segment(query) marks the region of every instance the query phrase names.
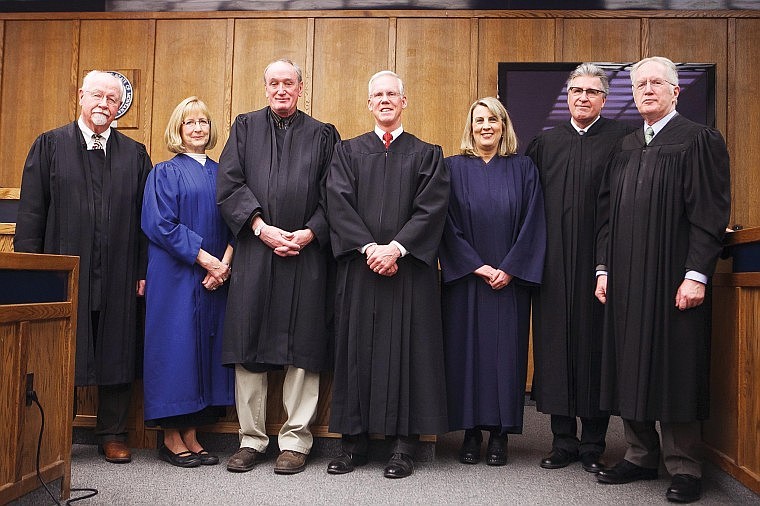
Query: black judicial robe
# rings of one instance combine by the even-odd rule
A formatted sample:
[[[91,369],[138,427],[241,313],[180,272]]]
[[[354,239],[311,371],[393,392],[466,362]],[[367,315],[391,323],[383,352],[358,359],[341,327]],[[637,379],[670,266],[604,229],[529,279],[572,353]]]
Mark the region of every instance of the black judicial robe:
[[[389,435],[437,434],[447,432],[447,419],[441,315],[436,256],[446,216],[449,191],[449,178],[440,147],[426,143],[407,133],[402,133],[387,149],[373,131],[336,145],[327,183],[327,196],[333,251],[337,260],[336,305],[336,348],[330,424],[330,431],[344,434],[373,433]],[[397,261],[398,272],[390,278],[371,272],[359,250],[368,243],[387,244],[396,239],[409,253]]]
[[[601,407],[620,414],[625,419],[645,421],[687,422],[708,419],[711,322],[709,291],[704,304],[682,312],[675,307],[675,294],[689,269],[711,276],[722,248],[722,241],[730,210],[729,156],[723,138],[718,131],[675,115],[647,146],[640,128],[623,139],[621,150],[612,160],[600,194],[599,207],[601,225],[598,237],[597,263],[606,266],[609,271],[602,361]]]
[[[526,153],[537,164],[543,189],[547,224],[547,246],[542,285],[536,289],[533,300],[533,342],[534,368],[532,395],[540,412],[558,415],[589,417],[607,416],[599,408],[599,390],[601,362],[603,306],[594,296],[595,272],[596,207],[599,190],[606,165],[613,151],[625,135],[634,129],[620,122],[600,117],[581,137],[569,121],[539,135],[529,143]]]
[[[324,206],[324,181],[338,133],[332,125],[319,122],[301,111],[284,134],[281,159],[278,163],[275,134],[270,109],[266,108],[237,116],[220,159],[217,180],[217,200],[223,217],[237,239],[228,296],[223,339],[222,364],[245,364],[254,369],[270,365],[294,365],[312,372],[330,368],[332,300],[328,293],[328,273],[331,257],[329,233]],[[284,258],[278,256],[255,235],[250,226],[251,218],[258,211],[266,223],[288,231],[310,228],[316,238],[296,256]]]
[[[105,165],[102,177],[102,210],[94,209],[93,180],[81,131],[75,121],[64,126],[40,135],[32,145],[24,167],[14,245],[15,251],[22,252],[75,255],[80,257],[75,380],[76,385],[102,385],[128,383],[134,379],[138,342],[136,288],[138,279],[145,279],[147,242],[139,227],[145,181],[152,165],[144,146],[113,129],[107,143]],[[92,333],[91,302],[92,253],[95,241],[100,241],[101,255],[102,303],[98,336]],[[103,217],[103,232],[99,238],[95,232],[96,213]]]

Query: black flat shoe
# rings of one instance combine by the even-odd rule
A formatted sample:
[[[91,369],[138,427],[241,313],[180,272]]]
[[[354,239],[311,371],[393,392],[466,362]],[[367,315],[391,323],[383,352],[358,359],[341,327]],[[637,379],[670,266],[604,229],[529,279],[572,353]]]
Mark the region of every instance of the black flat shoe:
[[[598,482],[608,484],[623,484],[641,480],[655,480],[658,476],[658,469],[646,468],[636,465],[626,460],[622,460],[612,468],[600,470],[596,475]]]
[[[507,434],[499,434],[498,432],[492,431],[490,435],[487,451],[486,462],[488,466],[504,466],[507,462],[507,444],[508,438]]]
[[[187,451],[175,454],[165,446],[161,446],[159,449],[159,458],[175,466],[186,468],[198,467],[201,463],[199,456],[191,451]]]
[[[578,456],[560,448],[553,448],[549,455],[543,458],[539,466],[546,469],[556,469],[563,468],[578,460]]]
[[[466,464],[477,464],[480,460],[480,455],[482,440],[482,431],[475,429],[469,429],[465,431],[464,438],[459,454],[459,462]]]
[[[701,480],[695,476],[684,474],[677,474],[672,477],[671,484],[666,493],[667,500],[673,502],[688,503],[698,501],[701,497]]]
[[[209,454],[205,449],[195,453],[198,457],[201,465],[215,465],[219,463],[219,457],[215,455]]]
[[[354,454],[343,451],[335,458],[329,462],[327,470],[328,474],[345,474],[354,471],[355,467],[361,466],[367,463],[367,457],[363,455]]]

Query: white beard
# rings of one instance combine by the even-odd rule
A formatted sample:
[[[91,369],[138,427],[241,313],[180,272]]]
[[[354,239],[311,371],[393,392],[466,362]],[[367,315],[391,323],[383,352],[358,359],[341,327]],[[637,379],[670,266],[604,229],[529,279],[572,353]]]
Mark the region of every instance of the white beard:
[[[102,126],[106,124],[108,120],[108,116],[104,114],[99,112],[94,112],[96,113],[92,113],[91,118],[92,123],[97,126]]]

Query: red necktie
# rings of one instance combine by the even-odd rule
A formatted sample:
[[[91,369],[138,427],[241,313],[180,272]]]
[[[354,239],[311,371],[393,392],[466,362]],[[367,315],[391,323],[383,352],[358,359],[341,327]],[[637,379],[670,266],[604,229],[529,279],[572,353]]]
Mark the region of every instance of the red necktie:
[[[385,145],[385,148],[388,149],[391,143],[392,139],[393,138],[391,133],[387,132],[385,132],[383,136],[383,140]]]

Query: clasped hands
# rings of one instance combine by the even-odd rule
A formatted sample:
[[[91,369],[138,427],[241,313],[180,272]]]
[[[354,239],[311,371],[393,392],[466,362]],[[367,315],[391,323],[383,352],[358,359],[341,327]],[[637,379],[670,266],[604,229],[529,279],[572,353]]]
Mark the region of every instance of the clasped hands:
[[[231,271],[230,266],[202,249],[201,249],[196,260],[197,263],[207,271],[206,275],[202,281],[202,285],[208,290],[212,291],[216,289],[229,279]]]
[[[264,224],[258,221],[258,225],[252,225],[254,228],[259,225],[263,225],[260,231],[259,238],[269,247],[273,250],[275,254],[281,257],[287,257],[299,255],[300,251],[315,238],[314,234],[309,228],[292,231],[287,231],[272,225]]]
[[[401,256],[401,253],[395,245],[391,244],[381,245],[373,244],[366,248],[365,253],[367,260],[367,264],[370,269],[377,274],[389,277],[395,275],[398,271],[397,259]]]
[[[484,265],[474,271],[474,273],[486,282],[492,289],[499,290],[508,285],[512,281],[513,276],[499,269],[496,269],[489,265]]]

